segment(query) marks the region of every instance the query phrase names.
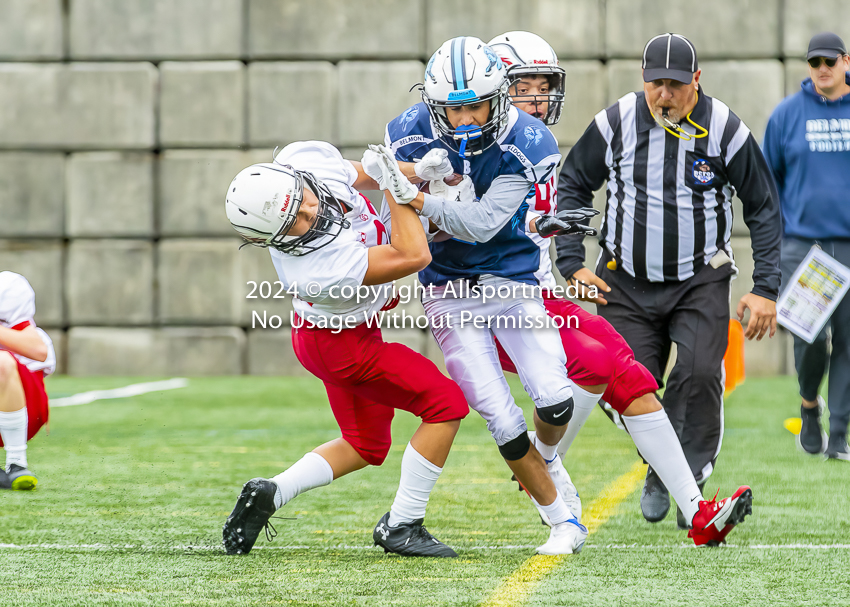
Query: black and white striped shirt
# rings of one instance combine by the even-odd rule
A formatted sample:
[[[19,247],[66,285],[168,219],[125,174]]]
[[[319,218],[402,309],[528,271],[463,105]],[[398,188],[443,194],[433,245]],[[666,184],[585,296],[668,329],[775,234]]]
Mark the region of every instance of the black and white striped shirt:
[[[732,258],[730,242],[733,218],[732,197],[736,192],[744,204],[744,222],[750,227],[755,264],[753,293],[776,300],[780,283],[779,260],[781,221],[776,187],[760,148],[745,124],[723,102],[706,96],[700,87],[698,100],[690,119],[708,130],[708,136],[685,141],[664,130],[653,119],[643,92],[627,94],[610,107],[600,112],[568,155],[558,183],[558,210],[592,206],[592,194],[607,181],[607,201],[599,242],[629,275],[654,282],[681,281],[690,278],[722,249]],[[580,238],[557,237],[558,269],[567,278],[584,265],[584,247]],[[682,129],[694,135],[697,129],[683,120]]]

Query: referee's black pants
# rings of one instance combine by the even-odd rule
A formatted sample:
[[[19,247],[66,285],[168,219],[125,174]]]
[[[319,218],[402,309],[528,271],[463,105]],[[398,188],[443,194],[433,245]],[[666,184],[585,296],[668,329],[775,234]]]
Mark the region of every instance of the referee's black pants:
[[[597,306],[598,314],[612,324],[634,351],[636,359],[650,371],[661,387],[672,343],[677,344],[677,359],[669,377],[662,404],[681,442],[685,456],[698,483],[706,480],[713,470],[721,446],[723,433],[723,360],[728,340],[730,284],[733,271],[731,262],[717,268],[707,265],[692,277],[684,281],[655,283],[632,277],[621,269],[610,271],[605,264],[612,258],[605,251],[595,273],[611,287],[611,292],[604,295],[609,304]]]

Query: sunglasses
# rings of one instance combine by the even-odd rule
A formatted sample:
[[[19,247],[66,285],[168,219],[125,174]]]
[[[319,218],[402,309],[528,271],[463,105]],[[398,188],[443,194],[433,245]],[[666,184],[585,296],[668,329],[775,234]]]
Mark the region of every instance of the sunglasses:
[[[838,60],[838,57],[833,58],[819,57],[812,57],[814,58],[808,59],[808,63],[811,67],[816,69],[820,67],[821,61],[829,68],[833,68],[836,64]]]

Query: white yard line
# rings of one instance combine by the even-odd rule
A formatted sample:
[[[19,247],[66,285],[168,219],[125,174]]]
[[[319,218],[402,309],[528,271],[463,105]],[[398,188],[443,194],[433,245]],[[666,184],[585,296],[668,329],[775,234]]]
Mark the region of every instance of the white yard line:
[[[182,388],[188,386],[188,380],[184,378],[174,378],[167,380],[135,384],[109,390],[99,390],[84,392],[61,398],[49,399],[50,408],[73,406],[87,404],[99,400],[123,398],[141,395],[147,393]]]
[[[137,550],[204,551],[222,551],[221,545],[158,545],[136,544],[59,544],[55,543],[23,544],[0,543],[0,550],[83,550],[106,551]],[[719,549],[758,550],[786,549],[803,550],[850,550],[850,544],[785,544],[741,545],[727,544]],[[372,550],[377,548],[369,545],[349,545],[341,544],[324,546],[296,545],[283,546],[267,545],[254,546],[253,550],[273,550],[284,551],[307,550]],[[662,550],[693,549],[698,548],[692,544],[682,544],[665,545],[611,544],[602,545],[586,544],[584,549],[617,549]],[[527,550],[536,548],[537,544],[525,545],[473,546],[466,547],[455,545],[459,550]],[[712,549],[700,547],[704,550]]]

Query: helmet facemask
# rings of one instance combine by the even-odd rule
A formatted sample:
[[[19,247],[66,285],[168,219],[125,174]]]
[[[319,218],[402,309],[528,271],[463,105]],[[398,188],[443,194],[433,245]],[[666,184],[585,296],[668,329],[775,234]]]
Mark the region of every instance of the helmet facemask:
[[[435,128],[443,142],[463,157],[468,158],[482,153],[494,144],[508,122],[508,113],[511,103],[508,94],[508,82],[504,82],[495,91],[485,96],[455,101],[441,101],[430,98],[422,87],[420,92],[428,110]],[[447,108],[480,103],[490,103],[490,109],[487,120],[482,126],[473,125],[463,126],[457,128],[453,127],[447,113]]]
[[[288,165],[277,163],[289,175],[294,178],[295,186],[291,203],[293,210],[285,216],[281,214],[282,224],[272,236],[243,225],[238,228],[245,242],[242,246],[251,245],[263,248],[270,247],[293,256],[301,256],[319,249],[333,241],[345,229],[351,225],[344,217],[343,206],[331,193],[312,173],[297,170]],[[289,237],[288,233],[295,224],[304,199],[304,188],[305,184],[318,199],[316,214],[311,225],[303,235]],[[256,236],[245,235],[246,231],[256,233]],[[243,208],[241,212],[247,214]]]
[[[529,66],[523,64],[508,68],[508,77],[510,84],[510,90],[517,91],[515,87],[524,76],[545,76],[549,83],[549,94],[523,95],[510,95],[513,104],[528,103],[537,103],[548,102],[548,108],[541,120],[544,124],[551,126],[558,123],[562,114],[565,92],[565,72],[563,68],[551,65]]]
[[[312,225],[304,235],[292,237],[281,246],[275,246],[279,250],[294,256],[304,255],[317,250],[329,244],[345,229],[350,228],[350,222],[344,218],[343,205],[331,194],[330,190],[309,172],[295,170],[296,174],[301,178],[302,188],[305,183],[318,199],[318,205],[315,217]]]

